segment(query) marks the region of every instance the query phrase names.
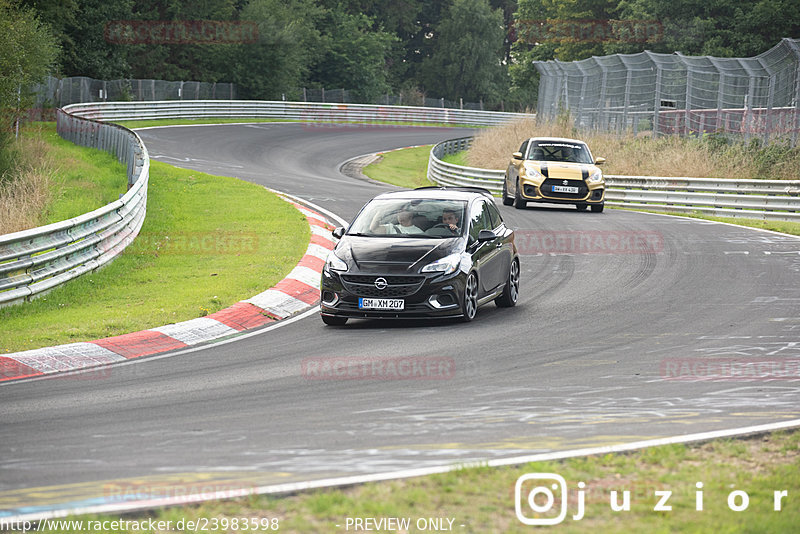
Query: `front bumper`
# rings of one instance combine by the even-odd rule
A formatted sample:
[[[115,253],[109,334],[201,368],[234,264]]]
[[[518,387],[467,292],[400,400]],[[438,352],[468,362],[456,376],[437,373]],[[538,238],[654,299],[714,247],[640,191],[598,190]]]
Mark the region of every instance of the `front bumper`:
[[[580,180],[567,180],[567,184],[563,184],[562,180],[549,178],[540,182],[534,182],[523,179],[520,194],[525,201],[570,204],[600,204],[604,202],[605,182],[590,183]],[[563,185],[578,188],[578,193],[569,193],[553,192],[553,186]]]
[[[322,277],[320,311],[322,315],[352,318],[408,318],[431,317],[441,318],[460,317],[462,313],[460,304],[463,297],[466,275],[460,271],[447,275],[432,273],[403,276],[373,273],[323,271]],[[359,308],[359,298],[404,299],[404,310],[365,310]],[[373,282],[378,278],[382,278],[388,282],[384,289],[378,289]]]

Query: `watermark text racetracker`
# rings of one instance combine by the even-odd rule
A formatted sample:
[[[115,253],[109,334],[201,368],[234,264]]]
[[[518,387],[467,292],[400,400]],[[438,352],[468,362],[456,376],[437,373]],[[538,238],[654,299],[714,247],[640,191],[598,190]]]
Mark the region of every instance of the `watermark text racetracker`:
[[[689,381],[716,381],[789,380],[800,380],[800,358],[787,358],[783,359],[765,358],[669,358],[661,361],[660,372],[662,378],[666,380]]]
[[[214,231],[216,232],[175,232],[168,234],[140,232],[130,246],[130,252],[144,251],[155,252],[160,255],[246,255],[258,253],[260,241],[258,233],[250,232]]]
[[[303,359],[301,363],[301,375],[308,380],[448,380],[453,378],[456,370],[455,359],[446,357],[312,357]]]
[[[633,502],[630,489],[622,488],[608,490],[607,501],[605,496],[606,490],[596,490],[582,481],[577,483],[577,489],[570,490],[565,479],[560,475],[553,473],[530,473],[520,476],[516,481],[514,495],[517,520],[526,525],[544,526],[561,524],[566,518],[570,509],[574,512],[571,516],[572,521],[579,521],[591,515],[591,510],[587,510],[587,501],[596,505],[605,504],[614,513],[631,512]],[[678,489],[692,493],[688,504],[685,498],[678,498],[674,489],[662,487],[636,495],[654,512],[667,513],[673,511],[673,506],[689,507],[696,512],[703,512],[706,507],[705,486],[702,481],[696,481],[690,490],[686,486]],[[741,489],[734,489],[726,493],[722,505],[732,512],[740,513],[748,510],[751,505],[750,493]],[[789,497],[789,491],[785,489],[772,491],[770,506],[771,511],[778,513],[782,511]],[[765,498],[760,494],[758,503],[764,504]],[[714,508],[719,508],[720,503],[714,503]]]
[[[218,532],[223,531],[248,532],[280,531],[280,519],[269,517],[251,517],[204,517],[188,519],[184,518],[173,520],[158,519],[153,517],[141,520],[129,519],[45,519],[36,522],[28,521],[6,521],[0,518],[0,532],[18,532],[24,534],[31,532],[84,532],[96,534],[104,532]]]
[[[664,240],[661,233],[653,231],[611,231],[591,230],[579,231],[565,230],[561,231],[517,230],[515,234],[515,242],[521,255],[556,254],[651,254],[664,252]]]
[[[574,19],[541,19],[539,20],[519,20],[514,24],[512,38],[514,40],[518,39],[531,44],[571,42],[576,43],[650,43],[662,41],[664,36],[664,26],[659,20],[630,20]]]
[[[104,36],[107,43],[130,45],[134,44],[157,45],[171,44],[176,45],[242,44],[251,44],[258,41],[258,25],[251,21],[189,20],[116,20],[105,23]]]

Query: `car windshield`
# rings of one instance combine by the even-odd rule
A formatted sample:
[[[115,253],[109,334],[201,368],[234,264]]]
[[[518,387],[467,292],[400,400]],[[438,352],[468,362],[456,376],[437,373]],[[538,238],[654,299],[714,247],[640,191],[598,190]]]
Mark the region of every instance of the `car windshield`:
[[[466,201],[438,199],[418,199],[389,198],[372,200],[362,209],[347,231],[347,235],[374,237],[447,238],[462,235]]]
[[[590,164],[594,163],[588,149],[585,145],[565,142],[553,141],[541,141],[537,142],[532,142],[528,154],[528,160]]]

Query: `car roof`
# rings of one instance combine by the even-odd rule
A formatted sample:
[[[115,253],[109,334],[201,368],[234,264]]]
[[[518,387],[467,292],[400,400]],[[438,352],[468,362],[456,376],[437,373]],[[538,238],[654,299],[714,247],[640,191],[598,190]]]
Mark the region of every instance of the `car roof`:
[[[491,193],[487,190],[481,188],[455,187],[445,187],[432,186],[419,188],[412,190],[394,191],[381,194],[375,197],[376,199],[393,198],[422,199],[461,200],[468,201],[477,198],[487,198],[493,200]]]
[[[573,143],[585,145],[587,144],[585,142],[577,139],[568,138],[550,137],[531,137],[528,141],[535,141],[558,142],[562,142]]]

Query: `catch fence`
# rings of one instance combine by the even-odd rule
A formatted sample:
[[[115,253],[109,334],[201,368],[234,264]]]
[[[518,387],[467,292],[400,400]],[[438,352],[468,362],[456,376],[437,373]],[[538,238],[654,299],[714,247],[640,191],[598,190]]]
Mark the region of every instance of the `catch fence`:
[[[773,48],[753,58],[720,58],[708,56],[686,56],[679,53],[661,54],[647,51],[635,54],[617,54],[570,62],[554,60],[534,62],[540,76],[538,116],[553,119],[566,110],[574,119],[577,127],[602,131],[639,133],[648,130],[653,136],[672,134],[700,136],[713,133],[723,133],[742,137],[747,141],[755,137],[767,142],[779,139],[796,146],[800,129],[800,39],[785,38]]]

